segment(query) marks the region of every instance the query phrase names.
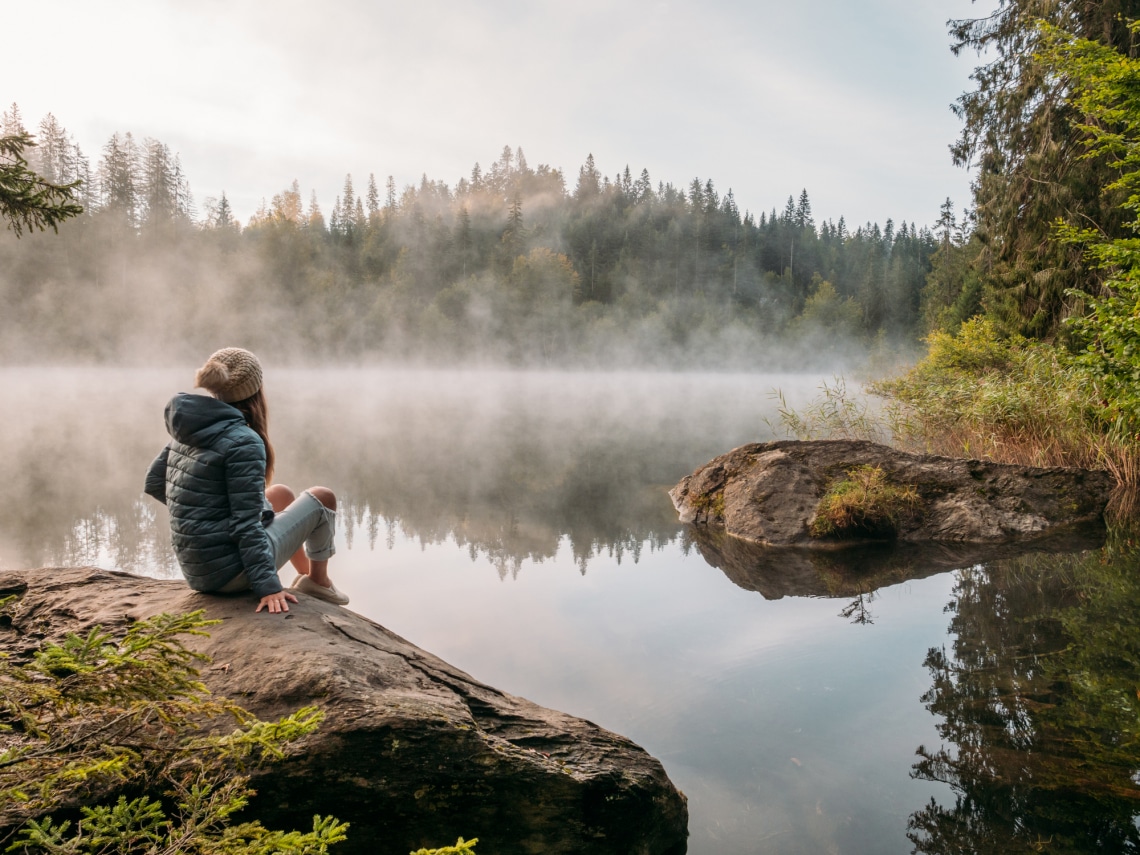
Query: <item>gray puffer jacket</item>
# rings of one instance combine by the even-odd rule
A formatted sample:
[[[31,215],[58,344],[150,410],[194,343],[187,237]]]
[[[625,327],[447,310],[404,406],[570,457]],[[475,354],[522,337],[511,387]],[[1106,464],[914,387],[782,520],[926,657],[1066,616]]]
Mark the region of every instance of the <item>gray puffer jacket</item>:
[[[165,412],[167,430],[173,439],[153,462],[147,474],[145,492],[168,505],[174,551],[190,587],[199,591],[217,591],[245,569],[257,598],[282,591],[265,528],[274,515],[265,499],[266,456],[263,441],[246,423],[241,411],[212,397],[182,393],[170,400]]]

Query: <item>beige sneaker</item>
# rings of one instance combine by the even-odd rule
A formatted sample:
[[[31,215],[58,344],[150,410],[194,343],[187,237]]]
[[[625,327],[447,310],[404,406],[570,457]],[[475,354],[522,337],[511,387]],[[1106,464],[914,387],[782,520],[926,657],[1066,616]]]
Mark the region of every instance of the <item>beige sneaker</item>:
[[[349,597],[341,592],[330,582],[329,587],[325,587],[313,581],[310,577],[301,575],[294,583],[292,590],[304,593],[322,600],[341,606],[348,605]]]

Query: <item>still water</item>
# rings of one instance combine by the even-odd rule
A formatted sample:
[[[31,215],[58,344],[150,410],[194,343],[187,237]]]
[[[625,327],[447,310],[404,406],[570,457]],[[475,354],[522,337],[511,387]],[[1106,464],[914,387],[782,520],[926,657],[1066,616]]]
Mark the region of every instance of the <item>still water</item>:
[[[698,465],[740,443],[774,438],[775,387],[794,405],[812,398],[820,378],[794,375],[598,374],[347,369],[271,371],[267,386],[280,480],[299,488],[319,483],[334,488],[341,500],[341,529],[331,573],[355,610],[500,689],[588,719],[632,738],[659,759],[690,801],[690,854],[1138,851],[1137,718],[1140,595],[1134,593],[1132,541],[1120,534],[1103,549],[1033,555],[891,554],[780,563],[701,537],[678,524],[665,490]],[[165,442],[161,410],[171,394],[187,387],[188,371],[86,369],[1,370],[0,568],[88,563],[175,579],[163,508],[141,495],[142,473]]]

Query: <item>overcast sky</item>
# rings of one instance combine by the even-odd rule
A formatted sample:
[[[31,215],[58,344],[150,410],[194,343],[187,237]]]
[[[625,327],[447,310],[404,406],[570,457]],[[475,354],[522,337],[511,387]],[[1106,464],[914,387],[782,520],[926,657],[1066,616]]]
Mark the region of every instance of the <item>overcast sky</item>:
[[[485,169],[505,146],[522,147],[532,168],[541,162],[564,169],[570,189],[588,153],[606,175],[647,168],[654,183],[712,179],[721,194],[731,187],[742,210],[782,209],[787,196],[807,188],[817,220],[934,222],[947,195],[960,210],[968,201],[969,175],[951,164],[948,148],[960,129],[948,106],[968,85],[976,56],[951,56],[946,19],[987,14],[992,0],[987,0],[730,0],[528,0],[486,0],[480,3],[439,0],[324,0],[320,3],[291,0],[56,0],[6,4],[3,105],[17,102],[30,129],[52,111],[93,159],[115,130],[160,139],[181,154],[197,203],[224,190],[243,220],[265,199],[299,179],[305,199],[315,189],[327,215],[349,172],[361,193],[371,171],[381,186],[390,173],[401,187],[425,174],[453,186],[478,161]]]

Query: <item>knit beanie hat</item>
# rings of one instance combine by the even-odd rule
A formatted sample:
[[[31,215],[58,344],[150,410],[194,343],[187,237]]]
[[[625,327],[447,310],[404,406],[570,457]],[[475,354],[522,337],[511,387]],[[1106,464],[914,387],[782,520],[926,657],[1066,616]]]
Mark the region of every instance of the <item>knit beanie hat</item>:
[[[195,385],[209,391],[222,401],[228,403],[241,401],[252,396],[262,387],[262,369],[256,356],[249,351],[241,348],[224,348],[215,352],[197,372],[195,378]]]

